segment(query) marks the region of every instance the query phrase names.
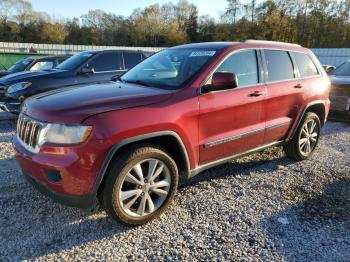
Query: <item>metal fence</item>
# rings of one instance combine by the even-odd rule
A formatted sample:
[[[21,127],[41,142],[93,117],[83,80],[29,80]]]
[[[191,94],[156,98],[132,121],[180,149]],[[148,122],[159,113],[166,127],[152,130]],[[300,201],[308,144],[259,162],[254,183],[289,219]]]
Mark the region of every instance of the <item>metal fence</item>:
[[[344,62],[350,60],[350,48],[314,48],[312,50],[318,58],[323,65],[331,65],[338,66]]]
[[[97,49],[111,49],[130,50],[134,50],[151,51],[156,52],[161,50],[164,48],[152,47],[136,47],[114,46],[99,46],[77,45],[72,45],[50,44],[46,44],[24,43],[16,43],[0,42],[0,53],[33,53],[51,55],[69,54],[73,54],[88,50]]]
[[[77,45],[71,45],[49,44],[20,43],[0,42],[0,70],[4,70],[8,68],[17,61],[24,58],[28,56],[39,55],[55,55],[70,54],[74,54],[78,53],[82,51],[97,49],[108,49],[131,50],[137,50],[157,52],[165,48],[151,47],[136,47],[114,46],[99,46]]]
[[[153,51],[156,52],[161,50],[165,48],[155,47],[137,47],[115,46],[100,46],[78,45],[45,44],[25,43],[16,43],[0,42],[0,53],[13,53],[25,55],[30,54],[61,55],[59,54],[73,54],[88,50],[95,49],[110,49],[133,50]],[[337,66],[346,61],[350,60],[350,48],[312,48],[313,51],[321,62],[323,64],[327,64]]]

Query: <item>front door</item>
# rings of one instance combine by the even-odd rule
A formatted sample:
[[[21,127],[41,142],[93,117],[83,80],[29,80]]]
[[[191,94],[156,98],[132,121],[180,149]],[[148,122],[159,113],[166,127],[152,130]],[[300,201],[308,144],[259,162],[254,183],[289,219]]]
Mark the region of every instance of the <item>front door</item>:
[[[263,102],[266,96],[266,87],[261,80],[260,59],[258,59],[258,52],[254,50],[235,51],[221,64],[215,72],[231,72],[236,74],[238,78],[238,87],[234,89],[203,94],[199,97],[200,108],[199,123],[200,165],[243,152],[263,144],[265,125],[262,114],[262,108]]]

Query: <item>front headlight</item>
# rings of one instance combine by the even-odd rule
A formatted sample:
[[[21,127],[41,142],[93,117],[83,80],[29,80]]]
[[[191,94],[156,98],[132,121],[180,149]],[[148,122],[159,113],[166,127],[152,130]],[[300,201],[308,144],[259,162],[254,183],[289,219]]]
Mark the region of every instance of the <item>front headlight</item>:
[[[90,135],[92,131],[92,127],[90,126],[71,125],[55,124],[47,124],[40,134],[38,143],[40,147],[42,145],[45,143],[62,144],[78,144],[83,142],[87,140]]]
[[[10,86],[9,87],[7,90],[8,93],[14,93],[29,87],[33,84],[30,82],[20,82],[15,84],[14,84]]]

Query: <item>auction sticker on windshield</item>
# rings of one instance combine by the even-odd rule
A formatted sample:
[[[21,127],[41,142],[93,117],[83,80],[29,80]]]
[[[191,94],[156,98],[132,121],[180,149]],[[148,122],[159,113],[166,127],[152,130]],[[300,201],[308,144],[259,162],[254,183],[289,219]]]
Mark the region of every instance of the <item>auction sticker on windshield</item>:
[[[213,55],[217,52],[215,51],[195,51],[191,53],[190,56],[190,57],[201,56],[215,56]]]

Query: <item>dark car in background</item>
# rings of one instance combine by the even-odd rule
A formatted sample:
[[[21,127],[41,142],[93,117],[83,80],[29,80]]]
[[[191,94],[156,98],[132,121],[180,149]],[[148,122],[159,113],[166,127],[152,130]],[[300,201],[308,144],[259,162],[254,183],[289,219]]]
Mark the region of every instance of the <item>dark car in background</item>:
[[[333,117],[338,117],[342,118],[344,117],[348,120],[350,120],[350,61],[346,61],[329,74],[332,85],[330,96],[331,102],[331,112]]]
[[[27,57],[18,61],[6,70],[0,71],[0,78],[10,74],[12,74],[25,71],[31,71],[48,70],[54,68],[61,63],[70,57],[72,55],[61,55],[57,56],[33,56]]]
[[[7,76],[0,79],[0,108],[8,112],[18,114],[20,110],[21,105],[25,99],[31,96],[48,91],[69,86],[106,82],[122,74],[132,68],[152,54],[151,52],[107,49],[103,50],[85,51],[75,55],[62,63],[55,68],[48,70],[18,73]]]

